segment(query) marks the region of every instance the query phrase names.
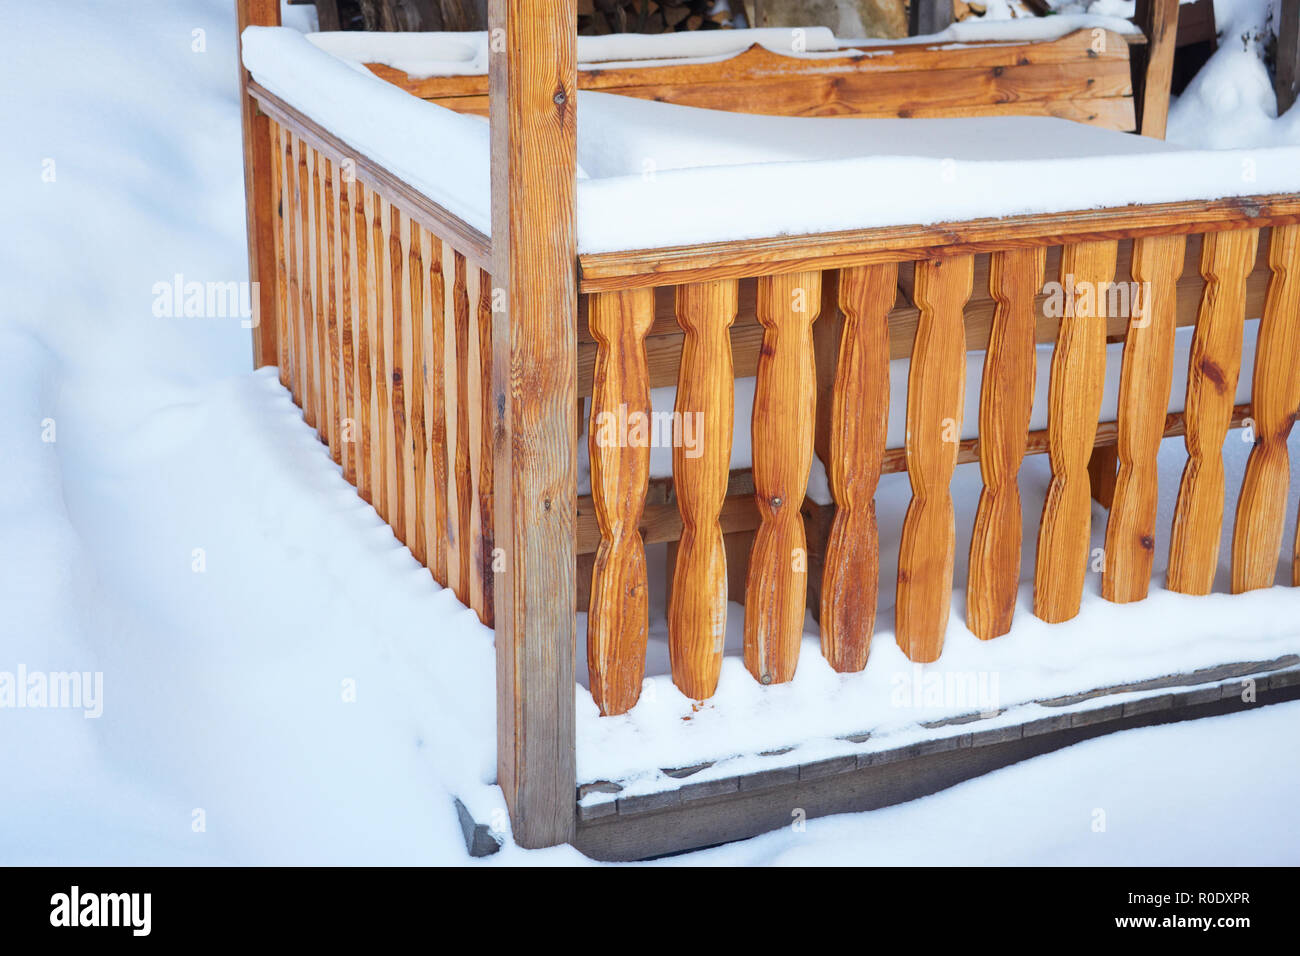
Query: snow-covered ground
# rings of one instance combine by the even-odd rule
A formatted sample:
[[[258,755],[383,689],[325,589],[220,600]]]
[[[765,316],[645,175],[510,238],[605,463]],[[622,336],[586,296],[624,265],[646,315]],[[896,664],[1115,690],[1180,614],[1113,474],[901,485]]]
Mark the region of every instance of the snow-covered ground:
[[[240,282],[246,275],[233,12],[230,0],[180,0],[154,5],[67,0],[56,4],[9,4],[4,21],[15,38],[5,62],[0,127],[10,132],[0,162],[8,188],[0,262],[0,674],[95,673],[81,708],[0,708],[0,863],[466,862],[450,794],[459,794],[483,820],[500,821],[501,797],[495,786],[491,634],[426,575],[342,477],[269,370],[251,374],[250,336],[238,318],[157,316],[157,286],[175,281]],[[827,820],[672,862],[1297,862],[1300,848],[1292,812],[1300,771],[1294,739],[1300,703],[1227,718],[1135,732],[1076,746],[899,808]],[[582,864],[573,849],[526,852],[508,844],[492,863]],[[1205,86],[1257,99],[1246,62]],[[1270,128],[1298,144],[1294,111]],[[1096,809],[1105,811],[1106,833],[1093,833]],[[1174,112],[1195,107],[1190,88]],[[1268,763],[1269,775],[1235,773]],[[1207,130],[1224,117],[1200,112]]]

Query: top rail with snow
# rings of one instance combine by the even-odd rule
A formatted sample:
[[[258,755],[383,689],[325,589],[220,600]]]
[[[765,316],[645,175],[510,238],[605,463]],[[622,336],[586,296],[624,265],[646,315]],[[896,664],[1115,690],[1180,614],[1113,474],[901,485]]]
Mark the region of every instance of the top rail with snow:
[[[635,705],[644,679],[650,600],[645,544],[670,542],[669,644],[673,682],[694,701],[712,697],[719,681],[729,597],[744,604],[744,665],[761,685],[793,678],[807,608],[819,618],[823,655],[839,672],[862,669],[870,652],[881,560],[873,496],[882,473],[907,471],[911,488],[894,581],[897,643],[914,662],[940,657],[955,584],[965,584],[965,625],[987,640],[1013,628],[1024,533],[1016,475],[1025,454],[1047,453],[1053,477],[1036,535],[1033,614],[1052,623],[1077,614],[1090,560],[1092,496],[1108,506],[1101,593],[1115,603],[1147,596],[1156,547],[1169,547],[1168,588],[1193,595],[1213,589],[1227,497],[1221,451],[1229,427],[1249,424],[1256,443],[1235,502],[1231,590],[1272,586],[1282,549],[1289,474],[1286,440],[1300,405],[1300,195],[1261,195],[577,255],[573,187],[575,61],[571,3],[504,3],[504,52],[492,77],[492,239],[247,77],[251,261],[270,281],[257,360],[278,363],[284,381],[345,472],[422,563],[497,631],[500,774],[520,842],[544,845],[573,835],[573,640],[584,607],[591,692],[602,714],[621,714]],[[1182,434],[1189,454],[1169,543],[1156,541],[1157,453],[1162,437]],[[950,480],[959,461],[979,462],[982,481],[965,582],[953,582],[957,536]],[[674,386],[670,473],[652,475],[653,388]],[[890,360],[908,361],[902,436],[890,441]],[[1051,346],[1046,427],[1032,427],[1039,343]],[[1245,319],[1258,315],[1249,401],[1237,400]],[[691,103],[735,108],[737,61],[724,61],[715,102],[691,86]],[[1103,404],[1108,342],[1124,342],[1118,399],[1109,414]],[[985,351],[976,422],[965,422],[968,351]],[[466,111],[482,111],[478,87],[458,80],[446,87],[421,80],[419,96],[460,89]],[[751,465],[739,467],[731,436],[737,413],[750,419]],[[243,2],[245,22],[276,23],[273,3]],[[1183,411],[1168,411],[1177,363],[1187,369]],[[591,493],[576,494],[584,430]],[[738,410],[736,380],[756,375],[752,401]],[[828,495],[808,489],[815,462],[826,472]],[[1190,349],[1175,347],[1178,327],[1192,327]],[[1300,553],[1289,547],[1294,583],[1300,585]]]

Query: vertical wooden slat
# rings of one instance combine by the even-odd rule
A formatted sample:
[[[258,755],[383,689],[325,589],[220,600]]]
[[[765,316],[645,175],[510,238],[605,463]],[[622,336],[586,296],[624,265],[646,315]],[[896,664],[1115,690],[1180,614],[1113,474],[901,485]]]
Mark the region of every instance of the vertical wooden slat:
[[[446,504],[445,545],[447,564],[446,586],[452,589],[463,602],[467,595],[468,569],[461,558],[462,518],[459,489],[462,478],[457,456],[460,414],[459,369],[461,358],[457,337],[457,315],[462,291],[458,288],[457,255],[450,244],[443,243],[443,256],[446,272],[443,326],[443,418],[446,488]]]
[[[326,404],[328,411],[328,442],[332,458],[337,463],[342,463],[342,449],[339,436],[341,395],[340,382],[340,349],[338,311],[338,249],[335,214],[337,200],[335,192],[334,171],[332,162],[322,154],[319,159],[323,169],[321,184],[323,235],[323,274],[322,278],[325,321]]]
[[[337,212],[339,231],[340,318],[341,322],[340,337],[342,384],[342,418],[340,422],[344,479],[360,487],[359,455],[361,450],[357,381],[356,313],[357,301],[353,294],[355,261],[352,249],[353,237],[353,207],[357,186],[354,176],[347,172],[348,166],[343,166],[339,177]]]
[[[966,600],[966,622],[971,631],[985,641],[1010,631],[1018,592],[1022,541],[1021,502],[1017,478],[1025,450],[1034,396],[1036,367],[1035,330],[1037,311],[1035,297],[1042,288],[1046,254],[1045,248],[993,252],[990,262],[990,291],[996,305],[984,367],[979,414],[979,447],[982,488],[972,534]]]
[[[764,329],[752,415],[753,472],[756,502],[762,519],[753,546],[746,588],[744,658],[747,669],[763,685],[791,681],[797,665],[806,606],[807,558],[802,506],[813,453],[815,421],[815,368],[811,328],[820,308],[821,272],[801,272],[758,279],[757,316]]]
[[[407,366],[406,350],[409,339],[409,310],[404,298],[408,291],[404,278],[405,260],[402,239],[402,215],[396,206],[388,204],[387,236],[391,310],[386,345],[389,358],[389,382],[391,402],[390,420],[391,436],[392,495],[389,521],[400,541],[408,544],[411,536],[408,520],[411,516],[408,512],[411,450],[406,432],[407,415],[405,374]]]
[[[734,377],[729,330],[737,314],[738,284],[733,280],[679,286],[676,291],[676,317],[684,335],[675,406],[680,433],[673,447],[673,481],[683,527],[674,565],[668,615],[670,660],[674,684],[687,696],[699,700],[709,698],[716,689],[725,644],[728,592],[728,571],[719,517],[728,486],[734,415]],[[690,436],[694,447],[687,448],[683,439]]]
[[[310,195],[311,183],[308,164],[308,147],[299,137],[295,137],[298,198],[296,213],[298,236],[300,307],[298,322],[299,365],[301,370],[300,389],[304,421],[311,427],[316,426],[315,385],[313,360],[314,352],[312,331],[314,327],[314,305],[312,295],[312,249],[310,223]]]
[[[476,427],[480,449],[478,470],[475,480],[476,504],[479,514],[479,535],[475,544],[482,573],[480,618],[486,626],[494,627],[495,575],[494,566],[495,532],[494,505],[495,467],[493,459],[494,444],[491,382],[493,351],[492,339],[494,286],[491,275],[479,269],[479,293],[477,311],[478,343],[477,364],[479,379],[476,393],[479,418]]]
[[[468,532],[464,537],[468,547],[469,567],[468,606],[481,616],[484,596],[484,569],[482,550],[482,524],[478,493],[482,465],[481,424],[483,419],[482,404],[480,329],[478,318],[482,295],[481,282],[482,271],[467,265],[466,287],[469,312],[466,317],[466,344],[463,353],[464,384],[462,406],[465,410],[465,424],[464,435],[469,466],[468,495]]]
[[[323,171],[323,159],[314,148],[308,147],[307,163],[309,184],[310,223],[309,221],[311,294],[313,309],[311,316],[312,372],[314,387],[313,398],[316,415],[314,424],[319,438],[324,442],[329,442],[328,376],[327,349],[325,325],[324,240],[321,194],[321,182]]]
[[[1073,291],[1067,296],[1051,366],[1049,389],[1049,452],[1052,474],[1039,531],[1034,590],[1035,615],[1052,624],[1070,619],[1078,613],[1090,550],[1091,504],[1088,464],[1094,443],[1103,394],[1105,375],[1105,321],[1096,314],[1079,314],[1086,299]],[[1067,290],[1097,289],[1114,279],[1117,245],[1114,241],[1092,241],[1066,245],[1061,252],[1060,281]]]
[[[1142,135],[1161,139],[1165,138],[1173,70],[1180,0],[1137,0],[1133,20],[1147,37],[1147,44],[1131,47],[1134,103],[1138,128]]]
[[[252,305],[256,319],[253,329],[254,367],[272,364],[284,354],[278,338],[283,333],[284,311],[276,312],[277,304],[283,304],[277,293],[277,254],[275,206],[279,201],[279,194],[273,183],[273,167],[278,161],[278,152],[272,142],[270,118],[259,112],[246,90],[251,76],[242,66],[242,43],[240,43],[239,98],[241,112],[249,273],[253,290]],[[237,36],[241,36],[246,25],[279,26],[281,20],[278,0],[239,0],[236,4]],[[282,365],[281,380],[285,381]]]
[[[444,586],[449,586],[448,567],[448,497],[446,404],[444,370],[446,362],[445,339],[447,294],[444,277],[444,246],[441,240],[427,234],[429,239],[428,268],[428,313],[425,381],[428,485],[425,501],[430,513],[427,527],[429,566],[436,580]]]
[[[1132,317],[1124,344],[1118,412],[1118,469],[1113,500],[1107,525],[1102,593],[1107,600],[1123,603],[1144,599],[1148,593],[1155,546],[1155,525],[1158,502],[1158,454],[1164,430],[1172,374],[1176,305],[1176,285],[1183,268],[1185,236],[1138,237],[1133,244],[1132,274],[1137,294]]]
[[[648,486],[650,413],[649,377],[643,341],[654,319],[653,290],[641,289],[592,295],[588,322],[598,345],[588,437],[593,503],[602,536],[593,569],[588,628],[588,661],[592,694],[603,715],[622,714],[634,705],[641,691],[648,629],[648,598],[644,547],[638,527]]]
[[[284,181],[286,262],[288,277],[285,323],[288,333],[287,359],[289,370],[289,385],[294,402],[301,407],[303,403],[302,390],[300,316],[302,306],[299,225],[300,214],[296,151],[296,138],[291,132],[282,129],[282,162]]]
[[[451,415],[454,410],[454,500],[449,500],[449,509],[454,508],[456,513],[455,529],[456,569],[454,586],[457,597],[466,606],[470,606],[472,530],[471,525],[472,474],[470,456],[469,409],[469,335],[470,315],[467,260],[457,251],[454,255],[454,281],[452,291],[453,335],[448,336],[448,352],[454,352],[454,364],[449,361],[449,369],[454,368],[456,374],[447,376],[448,414],[448,430],[452,431]]]
[[[390,296],[391,284],[388,266],[388,246],[385,228],[385,200],[373,191],[369,195],[371,240],[371,278],[375,307],[371,329],[371,353],[374,419],[372,426],[374,505],[381,517],[392,524],[392,419],[388,385],[390,370],[389,347],[392,316]]]
[[[409,360],[407,378],[409,383],[408,392],[411,476],[412,480],[411,514],[407,521],[410,534],[408,544],[417,560],[427,566],[429,562],[427,547],[428,530],[427,525],[426,469],[427,449],[425,416],[427,396],[425,350],[428,321],[424,294],[428,279],[423,260],[423,230],[413,219],[409,224],[408,282],[409,286],[408,336]]]
[[[941,652],[950,611],[955,548],[955,516],[949,485],[955,468],[963,418],[965,371],[965,335],[963,311],[973,286],[973,257],[968,255],[916,263],[913,296],[920,313],[909,371],[905,444],[907,469],[913,496],[905,516],[900,543],[896,608],[896,638],[901,649],[914,662],[936,661]]]
[[[878,599],[879,549],[874,495],[880,477],[887,433],[890,391],[888,313],[896,298],[897,268],[896,263],[847,268],[840,272],[838,306],[844,317],[832,390],[827,471],[836,509],[826,545],[820,605],[821,650],[832,667],[841,673],[862,670],[868,658]]]
[[[271,164],[271,199],[274,204],[273,227],[273,251],[275,270],[275,314],[270,316],[263,316],[262,320],[275,322],[276,360],[281,385],[287,388],[291,380],[289,365],[289,338],[287,328],[289,321],[289,298],[286,244],[287,215],[286,186],[284,170],[284,131],[278,123],[271,121],[270,126],[272,155]]]
[[[1211,233],[1204,235],[1199,269],[1205,282],[1190,356],[1185,407],[1187,461],[1182,477],[1172,528],[1167,587],[1182,593],[1203,595],[1211,592],[1217,568],[1225,500],[1225,478],[1222,448],[1231,421],[1239,375],[1245,312],[1246,281],[1256,261],[1259,231],[1255,228]]]
[[[1232,589],[1234,594],[1274,585],[1284,527],[1290,473],[1287,440],[1300,408],[1300,375],[1297,371],[1300,354],[1300,224],[1272,228],[1269,250],[1270,279],[1257,337],[1252,386],[1252,411],[1255,445],[1250,454],[1237,507],[1232,554]]]
[[[357,181],[353,211],[353,233],[356,251],[355,267],[357,316],[356,337],[357,361],[357,421],[358,451],[357,486],[360,497],[373,505],[375,501],[373,433],[372,428],[372,402],[373,382],[372,337],[376,314],[374,286],[372,281],[369,248],[369,222],[367,208],[370,192],[362,183]]]

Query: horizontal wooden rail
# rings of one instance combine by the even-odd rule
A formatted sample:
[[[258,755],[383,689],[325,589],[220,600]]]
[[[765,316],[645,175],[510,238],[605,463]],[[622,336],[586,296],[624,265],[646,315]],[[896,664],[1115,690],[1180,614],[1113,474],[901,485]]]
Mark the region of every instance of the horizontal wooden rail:
[[[805,236],[789,236],[641,250],[580,255],[580,292],[587,293],[617,288],[648,287],[889,262],[904,262],[1022,247],[1057,246],[1076,242],[1129,239],[1147,235],[1202,233],[1300,222],[1300,195],[1281,195],[1172,203],[975,220],[926,226],[885,227]]]

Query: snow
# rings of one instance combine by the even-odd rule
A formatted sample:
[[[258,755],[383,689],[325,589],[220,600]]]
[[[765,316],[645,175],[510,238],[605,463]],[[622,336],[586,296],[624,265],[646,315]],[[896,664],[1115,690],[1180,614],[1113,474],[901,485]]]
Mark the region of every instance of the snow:
[[[492,635],[429,578],[343,478],[269,369],[251,374],[250,337],[239,316],[155,316],[155,287],[174,279],[235,283],[247,277],[233,17],[229,0],[173,0],[140,17],[135,4],[70,0],[17,6],[7,21],[16,43],[3,66],[22,95],[0,99],[0,121],[11,133],[0,166],[10,189],[0,265],[0,671],[102,673],[103,716],[87,719],[79,709],[0,709],[0,863],[467,863],[451,796],[458,795],[483,822],[504,820],[496,777]],[[1295,730],[1298,704],[1232,717],[1118,735],[1027,763],[893,810],[810,822],[804,834],[782,833],[670,861],[676,864],[864,861],[1297,862]],[[1220,660],[1258,659],[1296,643],[1294,592],[1282,587],[1238,598],[1179,599],[1156,588],[1150,601],[1122,609],[1102,605],[1092,575],[1083,616],[1057,629],[1040,625],[981,646],[956,625],[943,664],[998,669],[1007,706],[1038,671],[1045,691],[1080,681]],[[901,664],[884,607],[868,671],[845,680],[828,674],[806,647],[796,686],[770,689],[766,727],[797,698],[809,697],[809,723],[834,733],[818,695],[853,703]],[[505,849],[487,865],[586,863],[572,848],[523,852],[506,837]],[[887,559],[907,491],[897,475],[884,481],[879,505]],[[584,769],[592,768],[591,698],[579,689]],[[1046,480],[1041,455],[1027,464],[1021,485],[1032,502]],[[968,534],[973,473],[962,469],[958,527]],[[1203,754],[1225,754],[1270,774],[1231,774]],[[758,695],[740,682],[732,657],[722,679],[729,698]],[[1240,481],[1240,432],[1229,437],[1229,489]],[[1161,477],[1166,499],[1182,459],[1174,441]],[[1087,830],[1093,807],[1107,808],[1111,840]],[[651,731],[668,711],[637,708],[635,719]],[[646,742],[623,725],[609,724],[611,740]],[[669,706],[674,691],[659,680],[652,693]],[[896,740],[912,718],[890,713]],[[786,709],[782,740],[801,726]]]
[[[1300,859],[1300,828],[1294,812],[1295,793],[1300,792],[1300,750],[1277,746],[1277,741],[1291,738],[1300,719],[1300,703],[1293,702],[1214,719],[1140,729],[1098,738],[982,776],[920,800],[871,812],[808,820],[802,829],[793,825],[748,841],[657,862],[661,866],[697,865],[1004,866],[1190,866],[1212,861],[1223,866],[1294,866]]]
[[[657,35],[625,34],[579,37],[576,51],[580,70],[656,64],[667,62],[702,62],[728,58],[755,45],[790,56],[839,51],[840,45],[830,30],[822,27],[677,32]],[[417,79],[438,76],[487,74],[490,52],[488,31],[377,34],[354,32],[313,33],[307,38],[322,50],[357,64],[370,63],[387,65]]]
[[[783,117],[741,115],[593,92],[578,95],[578,249],[590,253],[899,225],[1300,191],[1300,145],[1218,150],[1194,149],[1048,117],[994,117],[903,120]],[[403,93],[364,71],[315,48],[298,33],[282,28],[250,28],[246,33],[243,60],[257,80],[281,98],[484,233],[490,232],[489,142],[486,124]]]

